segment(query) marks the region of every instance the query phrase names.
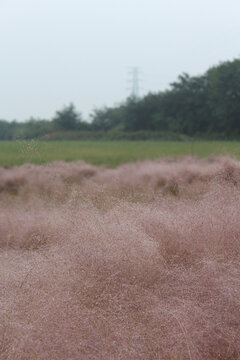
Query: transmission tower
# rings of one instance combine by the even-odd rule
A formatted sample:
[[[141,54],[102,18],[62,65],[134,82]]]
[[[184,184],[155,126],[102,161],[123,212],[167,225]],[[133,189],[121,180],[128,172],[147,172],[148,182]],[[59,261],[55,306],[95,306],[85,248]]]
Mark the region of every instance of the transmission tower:
[[[131,67],[129,70],[129,81],[131,84],[131,96],[135,98],[137,98],[139,97],[140,87],[140,79],[139,77],[140,71],[139,67],[134,66],[136,67]]]

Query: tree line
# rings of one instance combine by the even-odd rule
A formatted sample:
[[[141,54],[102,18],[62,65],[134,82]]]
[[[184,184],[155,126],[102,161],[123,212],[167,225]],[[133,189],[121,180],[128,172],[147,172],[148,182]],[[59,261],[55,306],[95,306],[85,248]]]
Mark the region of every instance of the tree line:
[[[56,113],[53,119],[49,120],[37,119],[32,118],[25,122],[8,122],[0,119],[0,140],[20,139],[69,137],[74,138],[100,137],[125,138],[152,137],[156,134],[163,138],[179,134],[192,137],[240,138],[240,58],[232,61],[226,61],[210,68],[202,75],[194,76],[184,73],[166,90],[155,93],[150,93],[141,98],[129,97],[123,102],[112,107],[95,108],[91,114],[91,122],[86,122],[72,103]]]

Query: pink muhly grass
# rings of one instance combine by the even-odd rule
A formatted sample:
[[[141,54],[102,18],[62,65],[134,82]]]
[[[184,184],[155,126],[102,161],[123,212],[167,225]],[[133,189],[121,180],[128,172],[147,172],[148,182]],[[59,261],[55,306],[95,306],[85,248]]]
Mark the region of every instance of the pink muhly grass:
[[[0,197],[0,359],[18,360],[35,359],[104,359],[144,359],[189,359],[193,360],[212,359],[232,360],[240,358],[240,194],[240,162],[229,158],[217,158],[205,160],[184,158],[176,162],[166,160],[148,161],[124,165],[112,170],[94,167],[81,162],[66,165],[62,162],[41,166],[25,165],[0,172],[0,184],[5,184],[6,179],[14,181],[21,175],[22,181],[16,192],[3,185]],[[170,186],[174,182],[178,189],[177,193],[172,191]]]

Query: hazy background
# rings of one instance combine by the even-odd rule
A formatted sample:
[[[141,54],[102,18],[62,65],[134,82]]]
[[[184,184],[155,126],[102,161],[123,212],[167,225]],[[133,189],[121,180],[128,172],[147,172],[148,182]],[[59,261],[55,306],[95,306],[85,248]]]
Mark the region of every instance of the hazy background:
[[[89,113],[95,106],[112,105],[126,98],[130,92],[127,81],[129,66],[139,66],[142,70],[142,95],[150,91],[163,90],[183,72],[187,72],[193,75],[201,74],[210,66],[224,60],[231,60],[240,55],[240,45],[239,41],[240,27],[239,15],[240,11],[240,2],[236,0],[181,0],[123,0],[119,1],[111,0],[0,0],[0,41],[1,51],[0,74],[0,118],[10,120],[24,120],[32,116],[46,118],[51,118],[58,109],[72,101],[87,119]]]

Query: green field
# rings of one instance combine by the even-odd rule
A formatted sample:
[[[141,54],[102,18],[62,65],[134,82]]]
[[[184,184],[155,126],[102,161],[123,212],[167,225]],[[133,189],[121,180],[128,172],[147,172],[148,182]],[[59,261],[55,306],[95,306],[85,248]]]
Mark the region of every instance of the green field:
[[[81,159],[87,162],[98,165],[103,164],[107,166],[114,167],[121,163],[145,159],[152,159],[165,156],[194,155],[205,157],[212,155],[231,155],[240,158],[240,142],[228,141],[207,141],[185,142],[161,141],[59,141],[53,142],[31,141],[24,141],[8,142],[2,141],[0,144],[0,166],[6,166],[18,165],[29,162],[40,164],[57,160],[73,161]]]

